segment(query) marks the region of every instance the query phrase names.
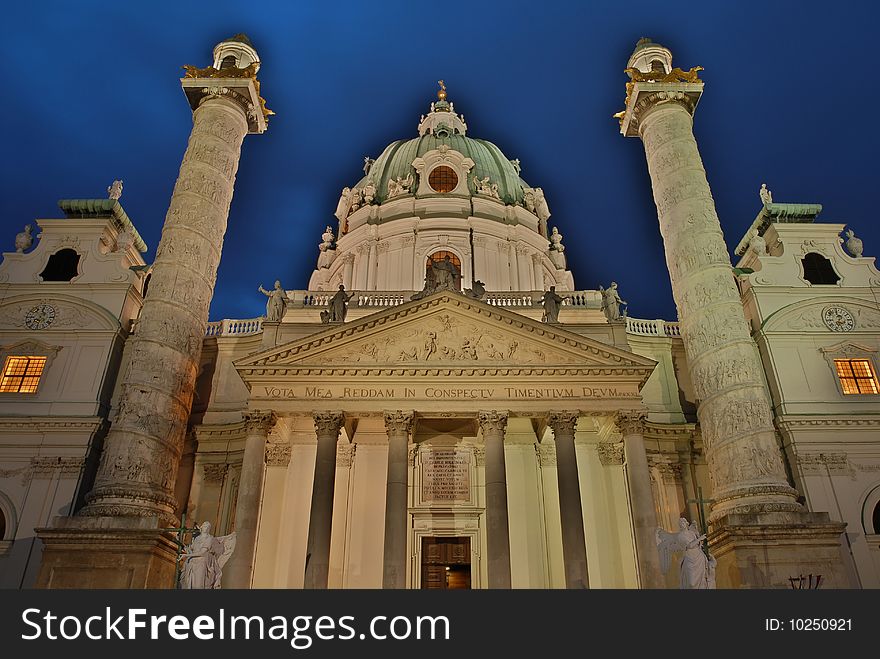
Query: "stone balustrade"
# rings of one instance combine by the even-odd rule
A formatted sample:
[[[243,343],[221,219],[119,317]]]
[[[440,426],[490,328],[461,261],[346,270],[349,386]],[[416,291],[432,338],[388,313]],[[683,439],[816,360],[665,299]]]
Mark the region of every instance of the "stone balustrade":
[[[350,309],[370,308],[381,309],[400,305],[408,301],[415,291],[357,291],[349,304]],[[248,319],[225,319],[208,323],[206,337],[229,336],[249,336],[262,332],[263,317]],[[626,330],[628,334],[642,336],[681,337],[679,323],[659,319],[651,320],[626,317]],[[484,301],[493,306],[509,308],[540,309],[540,301],[543,291],[526,291],[522,292],[487,292]],[[326,308],[331,294],[325,291],[290,290],[288,294],[288,309],[305,308]],[[601,295],[598,291],[584,290],[571,292],[560,291],[566,298],[563,303],[563,308],[600,310],[601,306]]]

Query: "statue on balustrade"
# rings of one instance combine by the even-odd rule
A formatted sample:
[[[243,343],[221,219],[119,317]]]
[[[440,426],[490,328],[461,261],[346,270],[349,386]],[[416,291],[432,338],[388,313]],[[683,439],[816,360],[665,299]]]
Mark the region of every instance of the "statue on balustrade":
[[[561,305],[568,296],[560,296],[555,291],[555,286],[550,286],[549,291],[545,292],[539,301],[542,305],[544,310],[542,318],[542,322],[549,323],[558,323],[558,317]]]
[[[280,322],[283,317],[286,308],[287,300],[287,296],[286,292],[282,287],[280,281],[276,280],[272,291],[267,291],[260,285],[258,290],[269,298],[267,302],[266,313],[266,320],[269,322]]]
[[[327,322],[344,322],[347,312],[347,303],[354,297],[355,293],[346,294],[344,284],[340,284],[339,289],[328,302],[329,310],[329,314]]]
[[[600,284],[599,291],[602,296],[602,309],[607,319],[612,322],[623,320],[626,316],[626,309],[621,314],[621,305],[627,305],[627,303],[620,298],[617,288],[617,283],[612,281],[609,289],[604,289]]]

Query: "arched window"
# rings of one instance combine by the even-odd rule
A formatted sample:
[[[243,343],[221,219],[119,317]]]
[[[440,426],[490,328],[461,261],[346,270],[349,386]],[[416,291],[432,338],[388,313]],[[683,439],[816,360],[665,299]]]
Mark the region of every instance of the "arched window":
[[[229,55],[224,57],[221,62],[220,69],[235,68],[236,66],[236,57],[233,55]]]
[[[651,70],[654,72],[665,72],[665,68],[663,63],[659,60],[651,60]]]
[[[47,282],[68,282],[78,275],[78,267],[80,256],[74,249],[68,248],[64,248],[53,254],[49,258],[45,268],[40,274],[42,281]]]
[[[873,515],[872,517],[874,533],[880,535],[880,502],[878,502],[873,511]]]
[[[812,252],[806,254],[802,261],[804,273],[804,279],[814,285],[835,285],[841,279],[834,270],[830,260],[821,254]]]
[[[432,276],[431,269],[434,264],[445,263],[448,256],[449,262],[454,266],[455,272],[455,286],[456,290],[461,290],[461,279],[462,267],[461,262],[457,255],[449,251],[444,250],[433,253],[428,258],[426,264],[426,277],[430,282]]]
[[[0,541],[4,540],[6,536],[6,519],[4,514],[2,508],[0,508]],[[876,511],[875,513],[875,519],[876,517]]]

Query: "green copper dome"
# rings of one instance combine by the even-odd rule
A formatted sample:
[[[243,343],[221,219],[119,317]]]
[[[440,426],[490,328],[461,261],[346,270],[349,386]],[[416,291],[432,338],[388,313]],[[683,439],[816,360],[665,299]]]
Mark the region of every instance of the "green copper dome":
[[[377,188],[377,199],[381,204],[387,198],[387,181],[400,177],[404,179],[410,174],[416,175],[412,164],[415,159],[430,151],[437,149],[444,144],[474,161],[475,165],[469,173],[468,187],[472,194],[475,192],[474,177],[482,179],[488,176],[490,183],[497,183],[500,200],[506,204],[523,204],[523,187],[530,187],[519,176],[514,166],[496,145],[485,140],[471,138],[460,134],[450,134],[443,136],[435,134],[426,134],[413,139],[396,141],[390,144],[374,162],[367,175],[355,186],[361,188],[370,180]]]

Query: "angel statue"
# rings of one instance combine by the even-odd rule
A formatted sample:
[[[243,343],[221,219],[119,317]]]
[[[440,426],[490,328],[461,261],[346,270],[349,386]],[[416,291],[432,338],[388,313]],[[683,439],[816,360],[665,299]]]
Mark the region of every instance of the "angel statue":
[[[181,558],[184,562],[181,568],[179,583],[180,589],[220,589],[222,569],[235,549],[236,539],[236,533],[218,537],[211,534],[211,524],[206,521],[199,526],[199,532],[185,548]]]
[[[114,180],[112,184],[107,189],[109,199],[119,200],[122,194],[123,186],[123,180]]]
[[[711,555],[703,552],[701,543],[706,538],[706,534],[699,535],[696,521],[690,524],[683,516],[679,521],[679,531],[675,533],[670,533],[661,528],[656,528],[656,541],[660,557],[661,570],[665,575],[669,568],[671,554],[680,551],[684,551],[680,563],[680,589],[716,589],[715,576],[716,559]]]

